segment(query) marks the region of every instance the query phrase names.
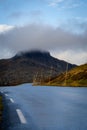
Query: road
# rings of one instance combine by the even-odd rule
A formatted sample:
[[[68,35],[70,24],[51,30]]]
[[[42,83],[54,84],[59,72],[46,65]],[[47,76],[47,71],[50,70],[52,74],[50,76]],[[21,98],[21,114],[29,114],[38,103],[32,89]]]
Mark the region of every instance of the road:
[[[9,130],[86,130],[87,128],[87,88],[71,88],[51,87],[34,87],[30,85],[32,84],[24,84],[26,85],[22,85],[15,87],[9,87],[1,88],[2,93],[5,95],[6,101],[8,106],[9,122]]]

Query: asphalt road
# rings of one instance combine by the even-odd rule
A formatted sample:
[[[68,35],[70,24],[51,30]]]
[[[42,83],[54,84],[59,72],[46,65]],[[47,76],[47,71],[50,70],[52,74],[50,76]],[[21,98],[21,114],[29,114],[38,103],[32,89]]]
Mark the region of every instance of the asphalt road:
[[[29,99],[25,100],[26,96],[28,96],[25,91],[21,90],[21,87],[18,87],[18,90],[16,86],[15,90],[12,86],[11,88],[7,87],[6,88],[2,88],[1,91],[1,92],[4,96],[6,101],[6,105],[8,110],[7,109],[8,115],[8,128],[6,129],[11,130],[38,130],[38,129],[35,123],[34,123],[30,113],[29,112],[29,105],[28,100]],[[24,95],[21,94],[25,93],[24,94]]]
[[[0,89],[3,94],[4,94],[8,108],[8,117],[9,125],[8,130],[86,130],[87,128],[87,88],[64,88],[58,87],[60,88],[54,87],[34,87],[30,85],[32,84],[24,84],[26,85],[22,85],[15,87],[8,87],[2,88]]]

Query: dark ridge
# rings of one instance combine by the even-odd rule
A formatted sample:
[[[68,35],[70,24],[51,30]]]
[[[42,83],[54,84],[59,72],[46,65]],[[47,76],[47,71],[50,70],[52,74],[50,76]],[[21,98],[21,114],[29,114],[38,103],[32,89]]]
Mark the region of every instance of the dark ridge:
[[[13,57],[13,59],[22,58],[20,57],[29,58],[44,57],[50,57],[50,53],[46,51],[32,50],[33,51],[20,52]]]
[[[15,85],[23,83],[29,83],[33,82],[33,79],[38,72],[38,76],[40,80],[42,74],[44,80],[45,79],[46,79],[50,77],[54,77],[66,71],[66,67],[67,63],[68,62],[60,60],[51,56],[49,52],[45,51],[41,51],[35,50],[33,51],[21,52],[17,54],[12,58],[4,60],[0,60],[0,84],[1,86],[5,85],[3,86],[11,85]],[[73,64],[68,63],[68,68],[69,70],[75,67],[77,66],[75,65],[71,65]]]

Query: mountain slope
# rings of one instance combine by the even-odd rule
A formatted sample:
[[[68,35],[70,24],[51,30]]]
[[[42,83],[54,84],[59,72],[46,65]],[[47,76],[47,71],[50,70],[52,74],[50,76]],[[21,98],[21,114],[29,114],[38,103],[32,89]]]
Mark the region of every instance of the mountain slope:
[[[33,82],[34,75],[35,76],[38,72],[38,76],[40,80],[42,74],[43,78],[43,79],[47,79],[47,77],[49,77],[52,70],[52,77],[54,77],[61,73],[62,71],[63,73],[66,69],[66,66],[67,62],[60,60],[57,59],[51,56],[49,52],[35,51],[31,51],[27,52],[22,52],[9,59],[0,60],[0,86],[7,85],[17,85],[23,83]],[[76,66],[76,65],[69,64],[69,69],[70,69]]]
[[[51,81],[47,83],[48,85],[61,86],[82,86],[87,87],[87,64],[85,64],[74,68],[71,70],[67,72],[67,75],[66,72],[61,74],[55,78],[53,79],[51,79]]]

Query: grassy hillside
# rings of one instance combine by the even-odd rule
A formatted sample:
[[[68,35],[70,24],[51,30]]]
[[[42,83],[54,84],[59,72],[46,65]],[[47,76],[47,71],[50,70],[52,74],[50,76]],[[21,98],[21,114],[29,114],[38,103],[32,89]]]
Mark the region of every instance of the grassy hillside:
[[[81,87],[79,86],[86,87],[87,87],[87,64],[85,64],[74,68],[71,70],[66,73],[68,74],[64,73],[61,74],[55,78],[50,80],[50,81],[46,83],[46,85],[61,86],[76,86]]]

